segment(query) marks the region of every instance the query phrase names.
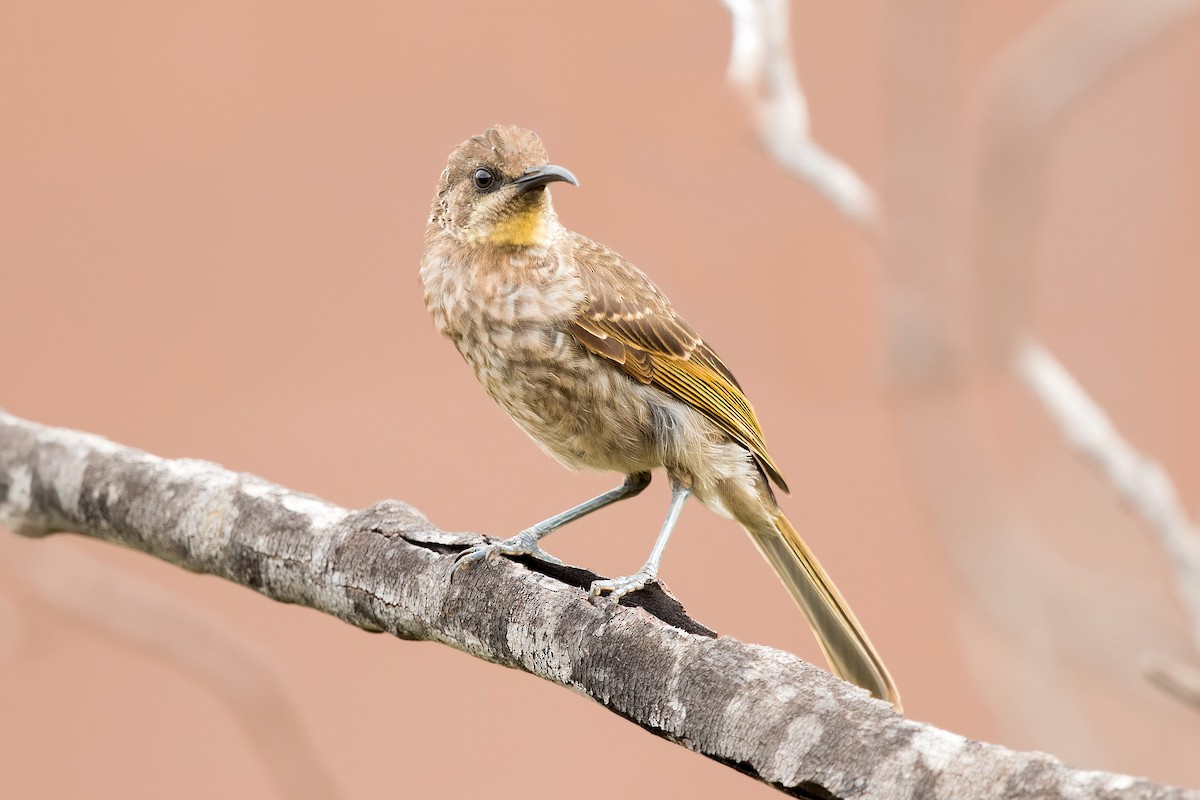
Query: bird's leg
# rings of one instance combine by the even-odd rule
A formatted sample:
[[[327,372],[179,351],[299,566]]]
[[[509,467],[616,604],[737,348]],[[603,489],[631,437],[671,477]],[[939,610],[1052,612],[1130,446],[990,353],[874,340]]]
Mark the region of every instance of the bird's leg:
[[[529,555],[554,564],[562,564],[561,560],[545,552],[538,544],[539,540],[562,526],[616,502],[640,494],[651,482],[650,472],[629,474],[621,485],[613,489],[532,526],[508,539],[489,544],[472,547],[458,556],[455,568],[489,557],[500,555],[512,556]]]
[[[612,599],[617,600],[624,595],[641,589],[656,579],[660,560],[668,540],[679,517],[684,503],[691,493],[691,486],[672,476],[672,499],[668,514],[648,560],[642,568],[632,575],[613,579],[596,581],[591,584],[590,595],[595,598],[605,592],[609,592]]]

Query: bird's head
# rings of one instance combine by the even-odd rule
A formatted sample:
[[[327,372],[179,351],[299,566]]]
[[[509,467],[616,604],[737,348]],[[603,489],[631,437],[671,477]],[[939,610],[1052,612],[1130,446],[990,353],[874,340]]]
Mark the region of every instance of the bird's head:
[[[579,185],[571,171],[549,164],[544,147],[536,133],[518,127],[496,126],[464,142],[453,151],[438,184],[430,221],[463,243],[516,247],[546,246],[558,227],[546,187],[550,182],[563,181]]]

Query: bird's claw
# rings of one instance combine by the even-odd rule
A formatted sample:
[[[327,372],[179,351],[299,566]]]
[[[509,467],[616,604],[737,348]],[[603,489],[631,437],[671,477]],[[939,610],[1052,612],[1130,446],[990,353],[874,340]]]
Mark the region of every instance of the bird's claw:
[[[606,592],[611,600],[618,601],[625,595],[642,589],[656,580],[657,571],[648,565],[632,575],[606,580],[594,581],[591,585],[589,595],[592,600],[597,599]]]
[[[503,556],[530,556],[552,564],[561,565],[561,560],[543,550],[538,543],[539,538],[533,531],[524,531],[508,539],[469,548],[458,555],[452,568],[451,577],[460,569],[478,561]]]

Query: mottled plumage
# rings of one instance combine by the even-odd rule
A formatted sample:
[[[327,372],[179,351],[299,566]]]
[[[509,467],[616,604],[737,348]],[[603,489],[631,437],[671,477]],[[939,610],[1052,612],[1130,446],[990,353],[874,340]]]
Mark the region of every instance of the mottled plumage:
[[[745,527],[813,623],[824,651],[837,672],[898,705],[898,695],[884,666],[832,583],[779,509],[767,479],[787,491],[753,410],[732,373],[646,276],[611,250],[561,226],[552,208],[546,185],[553,181],[575,182],[570,172],[548,164],[542,142],[528,130],[497,127],[464,142],[454,151],[440,179],[430,215],[420,273],[428,307],[439,330],[454,342],[486,390],[545,451],[568,467],[616,471],[628,476],[623,486],[535,526],[513,538],[466,553],[464,562],[495,554],[529,553],[551,559],[536,543],[556,527],[643,489],[654,469],[664,468],[673,483],[673,506],[649,562],[634,576],[596,583],[592,592],[611,591],[616,597],[639,588],[657,575],[658,559],[684,500],[690,495]]]

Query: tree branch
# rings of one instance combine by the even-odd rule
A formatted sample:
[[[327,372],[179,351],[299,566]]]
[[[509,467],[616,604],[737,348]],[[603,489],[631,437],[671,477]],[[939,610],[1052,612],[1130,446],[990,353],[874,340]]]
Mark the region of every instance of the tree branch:
[[[975,186],[969,260],[976,281],[967,346],[958,346],[975,360],[1010,366],[1077,451],[1101,470],[1118,493],[1158,536],[1174,570],[1177,589],[1190,618],[1194,642],[1200,647],[1200,527],[1186,515],[1166,470],[1125,442],[1099,406],[1042,343],[1027,334],[1030,273],[1050,149],[1067,116],[1113,74],[1165,38],[1187,28],[1180,24],[1200,12],[1200,0],[1076,0],[1056,6],[1037,26],[1008,49],[986,85],[980,176]],[[938,167],[946,160],[947,142],[932,140],[930,130],[945,136],[950,124],[929,122],[949,113],[942,103],[929,102],[936,76],[947,77],[953,70],[929,68],[930,56],[926,51],[919,60],[904,54],[890,65],[892,75],[926,64],[919,95],[889,97],[922,126],[903,141],[904,158],[893,160],[893,187],[912,188],[888,221],[893,239],[889,263],[899,278],[891,293],[893,371],[903,379],[942,377],[953,348],[949,324],[933,325],[948,312],[947,292],[936,272],[948,226],[946,204],[935,201],[946,193]],[[809,135],[809,112],[791,60],[786,0],[723,0],[734,20],[729,77],[751,104],[762,138],[781,165],[805,181],[869,234],[879,236],[878,205],[871,188],[840,162],[816,148]],[[899,2],[891,20],[897,29],[920,23],[922,16],[948,18],[952,5],[919,7]],[[814,147],[837,168],[831,171],[797,169],[789,149],[799,152]],[[925,32],[912,38],[923,49],[951,40]],[[948,431],[948,415],[940,413],[930,421]],[[962,477],[962,458],[944,467]],[[951,530],[984,530],[985,524],[953,526]],[[914,114],[911,100],[926,100],[926,106]],[[929,484],[946,487],[945,474]],[[953,499],[961,509],[964,493],[956,492]],[[847,171],[853,181],[835,179]]]
[[[1062,431],[1070,445],[1104,474],[1112,486],[1157,535],[1174,571],[1177,592],[1189,614],[1194,644],[1200,650],[1200,532],[1187,516],[1172,481],[1161,465],[1136,451],[1118,432],[1105,412],[1088,395],[1051,354],[1033,341],[1018,350],[1016,365],[1018,373]]]
[[[991,72],[982,92],[983,130],[978,179],[974,187],[972,235],[970,261],[976,280],[975,320],[979,347],[999,363],[1010,364],[1026,340],[1035,248],[1041,218],[1045,183],[1053,147],[1071,114],[1109,82],[1110,78],[1166,38],[1188,30],[1184,23],[1200,11],[1200,0],[1073,0],[1055,5],[1041,20],[1006,49]],[[1031,387],[1044,400],[1046,393]]]
[[[279,601],[303,604],[370,631],[384,631],[401,638],[439,641],[483,659],[527,672],[575,690],[655,734],[714,759],[798,797],[1023,797],[1200,798],[1200,792],[1166,787],[1125,776],[1069,769],[1048,755],[1004,750],[903,718],[862,691],[787,653],[715,635],[689,618],[660,588],[625,598],[641,605],[589,604],[586,588],[596,576],[582,569],[500,559],[464,572],[452,583],[447,579],[456,553],[479,537],[439,531],[411,506],[392,500],[355,512],[204,461],[162,459],[88,434],[30,423],[0,412],[0,522],[29,537],[67,530],[119,543],[194,571],[221,576]]]
[[[978,339],[989,356],[1008,362],[1072,446],[1105,476],[1113,488],[1157,535],[1173,569],[1176,588],[1189,617],[1194,645],[1200,649],[1200,529],[1185,511],[1167,472],[1154,460],[1138,452],[1121,436],[1103,410],[1045,347],[1026,335],[1032,266],[1050,150],[1069,115],[1117,70],[1128,66],[1150,46],[1187,28],[1180,23],[1200,13],[1200,0],[1147,0],[1138,4],[1114,0],[1079,0],[1059,6],[1008,50],[991,77],[985,97],[986,136],[981,161],[981,176],[975,190],[972,261],[978,280]]]
[[[850,167],[823,149],[812,137],[807,102],[794,69],[790,39],[789,0],[722,0],[732,16],[733,36],[728,78],[738,88],[757,121],[759,138],[777,162],[803,180],[867,233],[876,234],[876,206],[873,192]]]
[[[1158,655],[1143,658],[1143,671],[1150,682],[1195,710],[1200,711],[1200,672],[1184,664]]]
[[[136,576],[64,548],[44,548],[24,559],[7,548],[0,549],[8,579],[27,586],[39,602],[129,646],[137,647],[177,669],[224,702],[237,720],[281,796],[298,800],[324,800],[337,797],[333,781],[268,658],[251,642],[221,620]]]

